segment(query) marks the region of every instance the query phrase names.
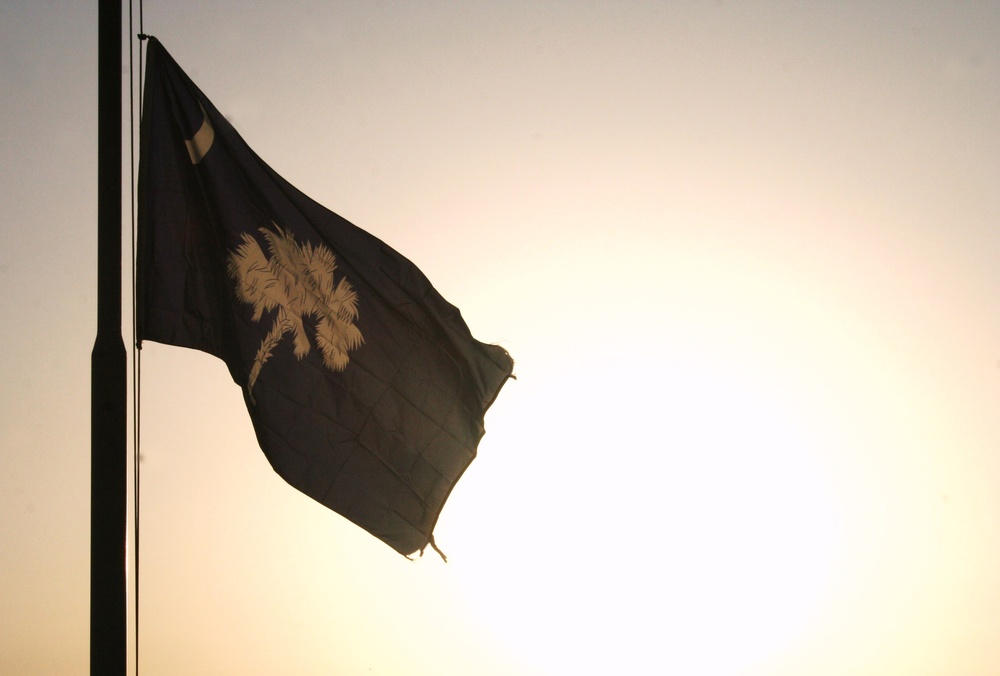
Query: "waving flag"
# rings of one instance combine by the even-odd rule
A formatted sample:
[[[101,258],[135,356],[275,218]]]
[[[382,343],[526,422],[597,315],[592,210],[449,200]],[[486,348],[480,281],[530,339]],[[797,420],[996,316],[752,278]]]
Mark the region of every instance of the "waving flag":
[[[203,350],[222,359],[242,391],[261,448],[277,473],[293,486],[362,527],[406,556],[433,543],[433,529],[447,497],[476,454],[484,429],[484,415],[513,370],[513,362],[504,348],[475,341],[457,309],[446,301],[412,263],[384,243],[304,195],[263,163],[154,37],[150,38],[140,143],[138,277],[138,339]]]

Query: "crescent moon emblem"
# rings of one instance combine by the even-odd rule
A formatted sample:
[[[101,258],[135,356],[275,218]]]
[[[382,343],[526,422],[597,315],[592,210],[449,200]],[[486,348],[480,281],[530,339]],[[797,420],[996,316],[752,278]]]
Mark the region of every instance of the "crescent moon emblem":
[[[202,106],[200,105],[204,118],[201,126],[192,139],[184,140],[193,164],[198,164],[208,152],[213,144],[215,135],[214,130]]]

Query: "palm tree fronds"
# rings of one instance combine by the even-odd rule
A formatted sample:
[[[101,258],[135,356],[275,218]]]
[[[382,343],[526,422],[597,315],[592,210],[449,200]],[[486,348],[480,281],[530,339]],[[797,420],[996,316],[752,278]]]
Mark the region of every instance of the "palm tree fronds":
[[[323,355],[325,365],[333,371],[343,371],[349,362],[348,352],[363,344],[363,336],[354,324],[342,320],[337,317],[328,315],[319,322],[316,329],[316,341]]]
[[[248,234],[243,233],[243,242],[229,257],[227,267],[229,275],[237,281],[237,295],[240,300],[254,306],[254,320],[259,321],[264,311],[273,309],[279,303],[267,293],[275,282],[268,260],[256,240]]]
[[[336,255],[324,245],[296,244],[294,236],[275,225],[275,230],[261,229],[270,257],[266,255],[257,240],[248,233],[243,234],[241,244],[229,254],[227,268],[229,276],[235,280],[237,297],[254,308],[253,321],[260,321],[265,311],[277,309],[274,323],[259,347],[250,371],[247,387],[249,396],[253,402],[252,390],[262,368],[285,333],[291,333],[294,341],[293,352],[299,360],[311,351],[304,323],[306,316],[318,319],[315,337],[326,367],[334,371],[343,371],[349,363],[349,351],[363,344],[363,336],[353,322],[358,317],[358,295],[345,278],[335,279]]]

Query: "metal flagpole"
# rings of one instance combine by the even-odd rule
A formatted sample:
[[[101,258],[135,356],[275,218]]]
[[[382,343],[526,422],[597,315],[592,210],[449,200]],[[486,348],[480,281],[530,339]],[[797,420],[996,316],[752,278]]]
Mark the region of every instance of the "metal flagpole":
[[[97,334],[92,354],[91,413],[91,556],[90,593],[90,673],[94,676],[124,676],[127,670],[126,545],[127,467],[126,401],[127,358],[121,334],[121,248],[122,108],[121,85],[122,13],[120,0],[99,0],[98,67],[98,275]]]

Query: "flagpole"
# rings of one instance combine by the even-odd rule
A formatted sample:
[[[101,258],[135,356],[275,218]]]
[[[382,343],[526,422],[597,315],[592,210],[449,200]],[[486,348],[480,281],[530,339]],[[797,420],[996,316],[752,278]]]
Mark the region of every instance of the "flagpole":
[[[126,393],[127,359],[121,333],[121,248],[122,108],[121,87],[122,13],[120,0],[100,0],[98,48],[98,267],[97,335],[92,353],[91,404],[91,556],[90,595],[90,673],[94,676],[124,676],[127,669],[126,544],[127,472]]]

